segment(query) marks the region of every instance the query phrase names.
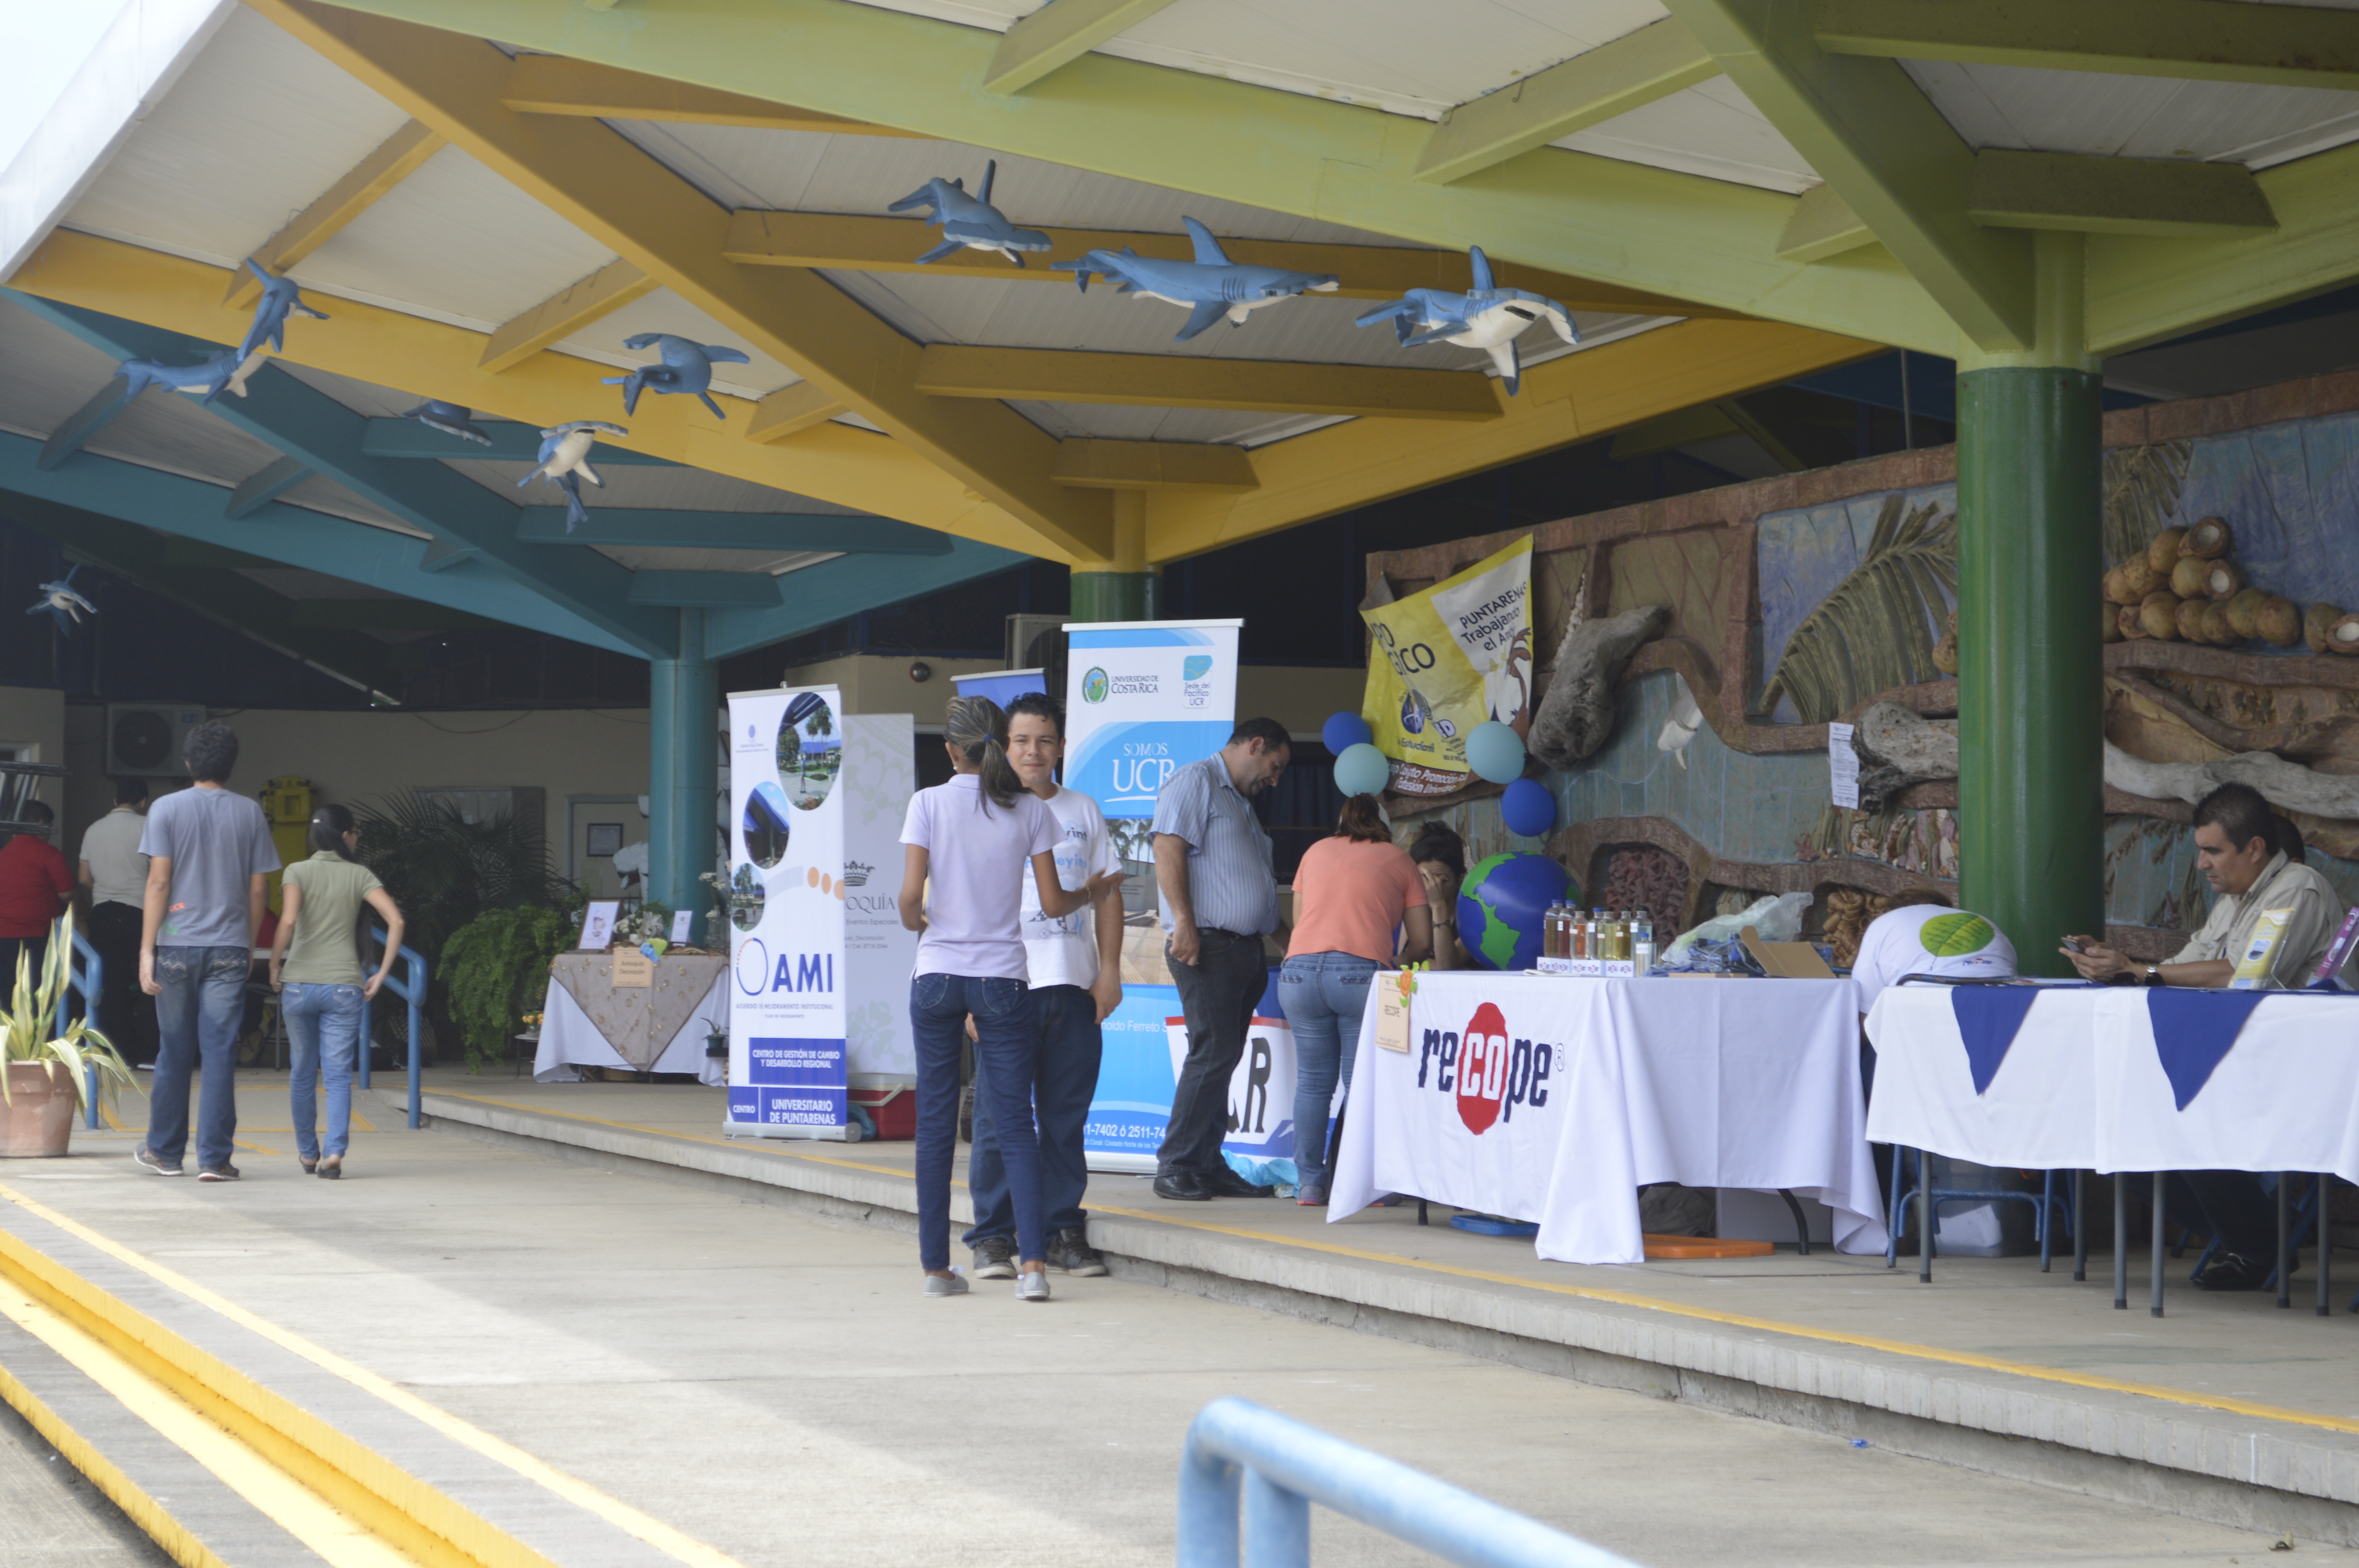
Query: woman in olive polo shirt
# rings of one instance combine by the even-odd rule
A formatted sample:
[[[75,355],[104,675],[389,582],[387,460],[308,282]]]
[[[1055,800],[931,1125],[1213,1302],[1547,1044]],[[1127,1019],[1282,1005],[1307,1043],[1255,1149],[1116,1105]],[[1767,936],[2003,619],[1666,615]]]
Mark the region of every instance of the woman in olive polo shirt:
[[[306,1172],[338,1180],[348,1144],[351,1094],[365,1002],[380,989],[399,950],[405,924],[398,907],[374,873],[355,859],[358,834],[350,810],[332,803],[315,811],[308,833],[314,854],[284,871],[282,911],[270,957],[270,982],[281,994],[281,1011],[292,1046],[291,1105],[301,1164]],[[357,922],[364,903],[375,910],[386,927],[383,961],[374,976],[364,978],[357,944]],[[325,1076],[328,1124],[323,1143],[317,1128],[316,1087]]]

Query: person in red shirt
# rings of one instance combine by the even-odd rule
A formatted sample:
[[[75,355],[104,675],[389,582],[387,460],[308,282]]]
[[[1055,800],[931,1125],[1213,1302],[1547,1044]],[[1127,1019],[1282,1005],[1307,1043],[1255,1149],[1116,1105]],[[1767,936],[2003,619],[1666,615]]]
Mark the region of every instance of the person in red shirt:
[[[26,954],[36,982],[46,955],[52,923],[63,913],[76,883],[74,871],[66,859],[48,839],[55,814],[47,804],[35,800],[25,805],[23,821],[39,825],[37,831],[18,832],[0,847],[0,998],[13,993],[19,952]]]

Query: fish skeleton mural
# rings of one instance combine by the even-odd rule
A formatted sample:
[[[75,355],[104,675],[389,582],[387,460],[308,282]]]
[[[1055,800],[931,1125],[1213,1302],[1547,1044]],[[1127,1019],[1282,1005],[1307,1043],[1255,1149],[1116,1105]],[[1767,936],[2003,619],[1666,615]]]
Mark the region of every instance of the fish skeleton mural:
[[[1072,270],[1079,288],[1085,293],[1093,273],[1118,283],[1121,291],[1190,308],[1190,316],[1174,341],[1188,341],[1224,317],[1234,326],[1243,325],[1250,312],[1306,292],[1332,292],[1340,287],[1336,275],[1306,273],[1232,262],[1209,229],[1193,218],[1182,218],[1195,250],[1192,263],[1138,256],[1129,246],[1119,250],[1093,249],[1076,260],[1050,263],[1052,270]]]
[[[1519,289],[1496,287],[1486,257],[1479,246],[1471,248],[1472,287],[1464,293],[1426,288],[1408,289],[1400,299],[1360,316],[1355,324],[1364,328],[1391,319],[1403,347],[1417,347],[1436,341],[1486,351],[1511,396],[1520,389],[1520,362],[1515,341],[1527,329],[1545,320],[1566,344],[1579,343],[1578,329],[1566,307],[1544,296]]]
[[[727,346],[700,344],[669,333],[640,333],[625,340],[625,348],[636,351],[658,344],[661,362],[635,370],[625,376],[602,378],[602,384],[623,385],[625,415],[635,415],[636,401],[644,389],[663,395],[695,395],[716,417],[725,419],[725,413],[708,393],[714,362],[749,363],[747,353]]]
[[[1044,232],[1015,226],[991,201],[996,160],[989,161],[977,193],[966,193],[962,179],[931,178],[924,187],[890,205],[888,211],[897,212],[922,207],[932,209],[925,222],[941,224],[943,242],[915,259],[918,265],[930,265],[965,248],[1000,254],[1020,268],[1025,265],[1021,252],[1048,252],[1053,243]]]
[[[628,436],[628,427],[598,420],[575,420],[542,429],[537,468],[518,481],[518,489],[541,477],[556,484],[568,496],[567,532],[571,533],[588,517],[581,498],[580,484],[582,479],[602,489],[605,483],[586,460],[598,434]]]

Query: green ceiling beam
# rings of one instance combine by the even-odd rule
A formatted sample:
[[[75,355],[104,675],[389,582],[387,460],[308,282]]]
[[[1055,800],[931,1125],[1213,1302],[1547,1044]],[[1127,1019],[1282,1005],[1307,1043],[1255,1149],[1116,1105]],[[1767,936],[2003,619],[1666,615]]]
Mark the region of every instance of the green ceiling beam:
[[[1170,5],[1173,0],[1055,0],[1016,22],[1003,34],[984,78],[984,89],[995,93],[1016,93]]]
[[[556,545],[835,552],[897,556],[950,555],[952,536],[893,520],[864,514],[739,513],[601,507],[590,508],[588,520],[568,532],[564,506],[526,507],[516,535],[520,542]]]
[[[1821,185],[1803,193],[1777,243],[1777,254],[1780,260],[1805,265],[1878,243],[1875,235],[1831,186]]]
[[[2022,233],[1983,228],[1965,214],[1975,156],[1897,60],[1828,55],[1813,42],[1807,9],[1775,0],[1667,0],[1671,15],[1708,49],[1737,86],[1928,291],[1971,342],[1991,351],[2028,348],[2034,334],[2030,246]]]
[[[244,519],[311,476],[312,470],[295,458],[280,457],[238,483],[224,507],[223,515],[231,519]]]
[[[1420,181],[1450,183],[1722,74],[1720,66],[1676,20],[1665,18],[1447,111],[1420,150],[1415,172]]]
[[[2306,5],[2257,5],[2224,0],[1818,0],[1815,29],[1820,49],[1832,53],[2359,92],[2359,13]]]
[[[570,0],[351,0],[347,7],[963,143],[1456,250],[1477,242],[1494,257],[1875,341],[1952,354],[1958,330],[1906,270],[1878,250],[1864,250],[1831,268],[1781,262],[1774,253],[1798,202],[1780,193],[1559,149],[1521,157],[1445,186],[1415,178],[1430,126],[1414,118],[1093,52],[1071,62],[1039,91],[1017,98],[988,92],[983,83],[999,38],[992,32],[841,0],[704,0],[693,6],[648,5],[593,15]]]
[[[2182,238],[2275,231],[2277,221],[2254,173],[2240,165],[1993,149],[1984,149],[1976,156],[1967,202],[1967,215],[1985,226]]]
[[[64,421],[47,438],[37,463],[43,470],[54,469],[82,449],[86,443],[128,406],[134,396],[126,378],[118,373]]]

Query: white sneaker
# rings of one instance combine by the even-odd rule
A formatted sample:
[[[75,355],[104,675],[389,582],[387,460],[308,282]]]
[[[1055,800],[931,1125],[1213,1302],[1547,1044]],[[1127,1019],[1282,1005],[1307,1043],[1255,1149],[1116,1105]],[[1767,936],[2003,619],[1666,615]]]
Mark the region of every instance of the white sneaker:
[[[1016,1299],[1028,1302],[1044,1302],[1049,1299],[1050,1293],[1049,1282],[1045,1271],[1035,1271],[1019,1274],[1015,1286]]]
[[[967,1293],[970,1289],[969,1282],[954,1266],[951,1274],[946,1276],[929,1273],[924,1276],[923,1294],[927,1297],[946,1297]]]

